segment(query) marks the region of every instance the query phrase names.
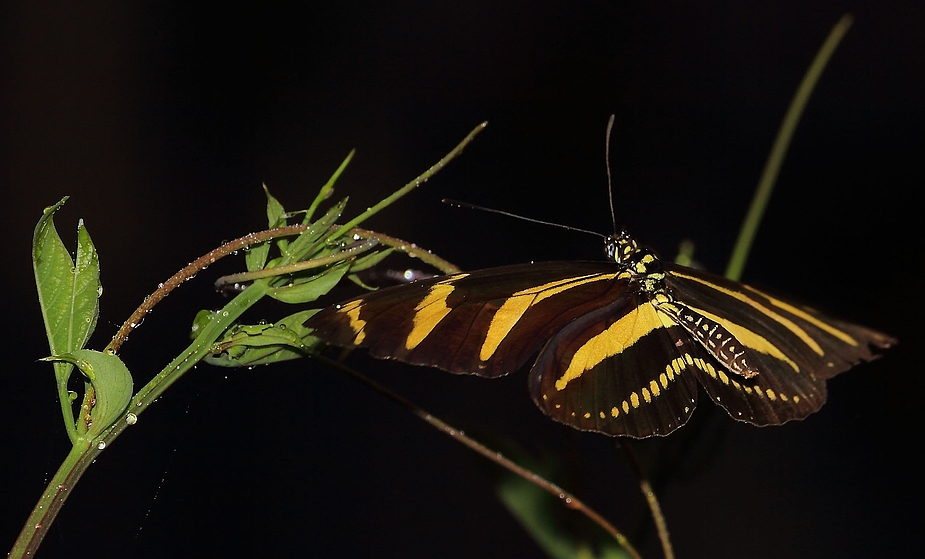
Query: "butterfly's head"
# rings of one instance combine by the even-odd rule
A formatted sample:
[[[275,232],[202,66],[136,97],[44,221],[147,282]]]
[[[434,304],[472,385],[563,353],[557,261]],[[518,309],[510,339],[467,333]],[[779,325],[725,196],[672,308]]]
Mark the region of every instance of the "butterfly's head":
[[[605,238],[604,249],[606,258],[612,260],[617,264],[621,264],[626,262],[639,250],[636,242],[626,231],[622,230],[614,235],[610,235]]]

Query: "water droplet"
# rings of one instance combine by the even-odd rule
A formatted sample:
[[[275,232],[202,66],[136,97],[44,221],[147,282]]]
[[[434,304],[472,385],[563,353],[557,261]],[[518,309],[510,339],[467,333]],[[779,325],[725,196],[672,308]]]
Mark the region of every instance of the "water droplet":
[[[128,413],[125,419],[126,423],[130,425],[134,425],[137,421],[138,420],[137,416],[133,413]]]
[[[99,286],[97,291],[98,295],[99,296],[97,297],[102,296],[103,291],[103,287],[101,286]]]
[[[100,441],[97,446],[98,450],[103,450],[106,448],[106,444],[105,441]]]

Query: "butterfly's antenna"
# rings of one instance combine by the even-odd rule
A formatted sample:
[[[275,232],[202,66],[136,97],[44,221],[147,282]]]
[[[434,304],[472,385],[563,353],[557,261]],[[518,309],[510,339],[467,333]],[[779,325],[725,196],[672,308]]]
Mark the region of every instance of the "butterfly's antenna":
[[[615,118],[615,114],[611,114],[606,128],[605,151],[605,162],[607,174],[607,181],[609,201],[610,211],[615,235],[617,232],[617,226],[615,216],[613,198],[613,192],[610,159],[610,147],[611,133]]]
[[[443,199],[442,202],[452,206],[478,210],[499,214],[529,222],[545,225],[557,227],[568,230],[585,233],[601,237],[606,237],[605,235],[592,231],[560,224],[527,217],[497,209],[480,206],[474,204],[448,199]]]

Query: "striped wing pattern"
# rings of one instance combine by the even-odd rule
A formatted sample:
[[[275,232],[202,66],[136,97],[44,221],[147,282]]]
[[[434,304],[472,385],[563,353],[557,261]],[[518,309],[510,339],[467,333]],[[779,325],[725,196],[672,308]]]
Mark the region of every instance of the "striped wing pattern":
[[[748,364],[759,372],[752,379],[727,371],[699,339],[684,328],[655,299],[624,266],[610,262],[549,262],[492,268],[383,289],[321,311],[306,322],[320,339],[336,345],[368,348],[372,356],[439,368],[451,372],[496,377],[516,371],[539,352],[528,381],[531,396],[538,407],[553,419],[579,429],[636,437],[666,435],[686,422],[696,405],[697,383],[734,418],[757,425],[780,424],[816,412],[826,400],[825,380],[857,363],[876,358],[875,349],[890,347],[896,340],[871,329],[833,319],[724,278],[686,268],[667,266],[663,285],[673,305],[690,310],[723,327],[746,349]]]
[[[559,330],[578,317],[604,307],[625,295],[629,285],[627,281],[616,279],[615,266],[600,262],[563,262],[506,266],[420,281],[407,285],[386,288],[319,312],[307,323],[320,339],[336,345],[368,348],[373,357],[397,359],[411,364],[429,366],[455,373],[472,373],[486,377],[498,377],[518,370]]]
[[[817,311],[792,303],[750,287],[715,275],[680,267],[670,268],[666,283],[677,300],[725,325],[747,349],[751,363],[760,373],[753,379],[745,380],[716,369],[698,371],[698,377],[712,399],[727,410],[732,417],[757,425],[779,424],[794,419],[801,419],[818,410],[826,400],[825,380],[858,364],[878,357],[877,351],[895,344],[894,338],[868,328],[827,317]]]

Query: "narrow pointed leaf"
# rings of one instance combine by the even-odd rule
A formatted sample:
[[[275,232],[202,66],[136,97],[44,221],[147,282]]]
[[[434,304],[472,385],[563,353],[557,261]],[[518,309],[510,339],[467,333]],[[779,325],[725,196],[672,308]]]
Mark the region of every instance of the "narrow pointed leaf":
[[[267,208],[266,212],[268,221],[268,226],[270,229],[286,225],[285,211],[283,206],[279,203],[277,199],[271,195],[265,184],[263,186],[267,200]],[[245,256],[245,262],[248,271],[254,271],[263,269],[269,254],[270,242],[264,242],[257,245],[250,247]],[[281,250],[285,250],[287,243],[284,239],[279,241]]]
[[[284,226],[287,224],[285,214],[285,210],[281,203],[271,194],[265,184],[263,186],[267,199],[267,215],[269,228],[274,228]]]
[[[323,201],[328,199],[332,195],[334,185],[349,163],[357,150],[353,149],[348,154],[336,171],[332,175],[327,182],[319,191],[308,210],[307,210],[302,224],[308,224],[311,220],[316,210]]]
[[[271,297],[282,302],[292,304],[302,304],[314,301],[331,290],[342,279],[349,269],[349,262],[343,262],[331,267],[323,273],[310,279],[302,278],[303,283],[296,283],[271,289],[266,293]]]
[[[395,250],[394,248],[388,248],[367,254],[352,261],[349,272],[354,273],[374,267]]]
[[[291,242],[284,254],[284,263],[297,262],[306,259],[319,249],[326,237],[329,230],[341,215],[348,200],[345,198],[330,208],[325,215],[315,222],[304,232]]]

